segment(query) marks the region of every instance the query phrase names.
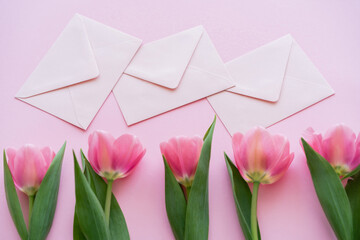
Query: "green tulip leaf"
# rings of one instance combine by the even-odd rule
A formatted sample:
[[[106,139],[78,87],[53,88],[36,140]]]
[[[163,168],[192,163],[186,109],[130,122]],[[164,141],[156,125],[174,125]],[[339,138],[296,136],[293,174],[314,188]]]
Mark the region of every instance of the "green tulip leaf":
[[[208,180],[210,159],[211,153],[211,149],[212,139],[216,121],[216,115],[214,119],[204,137],[204,141],[195,175],[193,183],[190,192],[188,196],[188,200],[186,213],[185,230],[185,240],[204,240],[208,239],[209,221],[209,214],[208,191]]]
[[[184,240],[185,229],[186,207],[186,202],[185,197],[180,185],[177,181],[170,168],[164,156],[163,156],[165,171],[165,199],[167,215],[175,238],[177,240]]]
[[[103,209],[99,201],[90,186],[80,168],[76,158],[75,153],[73,153],[74,157],[75,186],[76,204],[75,210],[80,228],[85,236],[87,240],[96,240],[100,239],[105,240],[110,240],[110,235],[108,229],[106,225],[105,216]]]
[[[86,238],[82,231],[81,230],[78,219],[76,212],[76,210],[75,211],[74,215],[73,230],[73,240],[86,240]],[[75,204],[75,210],[76,208],[76,206]]]
[[[238,219],[243,233],[246,240],[252,240],[251,225],[251,204],[252,194],[249,187],[247,182],[243,179],[238,170],[226,153],[224,153],[225,159],[232,186],[233,194],[236,207],[237,211]],[[258,227],[258,233],[259,239],[261,239],[260,235],[260,231]]]
[[[351,208],[350,203],[340,179],[328,161],[326,161],[323,157],[313,150],[309,144],[303,139],[301,138],[307,160],[307,164],[309,168],[315,190],[324,212],[335,234],[339,240],[353,240],[353,226]]]
[[[118,239],[125,240],[130,238],[125,218],[121,209],[113,193],[112,196],[110,210],[110,216],[109,223],[110,233],[111,239]],[[105,208],[106,192],[107,187],[107,183],[103,179],[103,178],[96,174],[83,152],[81,150],[81,155],[82,159],[85,163],[85,173],[90,177],[91,186],[93,191],[97,197],[103,209]]]
[[[17,193],[15,187],[11,173],[7,162],[5,150],[4,151],[3,155],[4,177],[5,193],[9,211],[19,235],[22,240],[27,240],[28,238],[28,233],[24,219],[21,207]]]
[[[360,188],[360,173],[357,173],[353,178],[353,179],[348,180],[347,184],[345,188],[347,195],[349,199],[352,210],[353,224],[354,230],[353,235],[353,239],[360,239]]]
[[[342,177],[342,181],[343,180],[345,179],[353,176],[360,172],[360,163],[356,168]]]
[[[57,204],[58,195],[63,158],[66,145],[65,142],[61,148],[55,156],[52,162],[43,179],[35,198],[33,209],[30,221],[29,230],[29,240],[41,240],[46,238],[51,228]]]

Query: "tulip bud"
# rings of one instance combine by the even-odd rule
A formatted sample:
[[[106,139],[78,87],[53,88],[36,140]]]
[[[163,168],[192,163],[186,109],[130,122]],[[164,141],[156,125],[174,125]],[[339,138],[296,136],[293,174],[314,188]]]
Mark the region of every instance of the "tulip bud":
[[[160,145],[161,153],[165,158],[177,181],[186,187],[190,187],[192,184],[198,163],[203,143],[203,139],[197,136],[193,137],[186,137],[182,136],[180,137],[175,137],[166,142],[162,142]]]
[[[289,144],[288,140],[284,136],[278,135],[272,135],[262,127],[257,127],[244,134],[238,133],[234,134],[232,141],[235,160],[237,166],[244,179],[249,182],[257,182],[265,184],[271,184],[281,178],[289,167],[294,157],[294,153],[290,153]]]
[[[15,184],[19,190],[23,192],[29,196],[35,195],[39,188],[43,178],[45,175],[55,155],[54,151],[47,147],[40,149],[30,144],[28,144],[17,150],[13,148],[9,148],[5,151],[8,157],[8,164]]]
[[[88,153],[89,161],[95,171],[101,176],[109,180],[113,180],[125,177],[130,174],[145,154],[146,150],[145,150],[137,137],[129,134],[125,134],[116,139],[111,135],[104,131],[96,131],[90,135],[88,140],[89,144],[89,148]]]
[[[339,176],[344,176],[360,164],[360,138],[358,135],[357,139],[355,134],[350,128],[343,124],[339,124],[332,127],[323,135],[315,132],[312,128],[308,128],[304,133],[304,137],[312,148],[325,158],[333,167]]]

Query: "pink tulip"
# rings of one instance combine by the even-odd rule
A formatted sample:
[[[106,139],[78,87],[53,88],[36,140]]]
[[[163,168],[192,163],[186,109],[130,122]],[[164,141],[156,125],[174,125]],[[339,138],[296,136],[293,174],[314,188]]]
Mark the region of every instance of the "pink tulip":
[[[332,127],[323,135],[315,132],[312,128],[308,128],[304,133],[304,137],[309,144],[316,151],[326,159],[333,167],[339,176],[342,176],[349,172],[355,168],[360,164],[360,134],[357,138],[353,131],[350,128],[343,124],[339,124]]]
[[[9,147],[6,151],[8,159],[8,164],[15,184],[17,188],[29,196],[33,196],[38,190],[43,179],[55,155],[54,151],[47,147],[40,149],[30,144],[26,144],[28,145],[23,146],[18,150]]]
[[[162,142],[160,145],[161,153],[165,158],[169,165],[169,166],[177,180],[186,187],[190,187],[192,184],[198,163],[203,143],[203,139],[197,136],[193,137],[186,137],[183,136],[171,138],[168,142]]]
[[[258,182],[266,184],[270,184],[273,183],[281,178],[289,167],[294,157],[294,153],[290,153],[289,144],[288,140],[284,136],[278,135],[272,135],[263,128],[257,127],[244,134],[238,133],[234,134],[232,141],[235,160],[237,166],[244,179],[249,182]]]
[[[89,144],[88,157],[89,155],[89,162],[97,173],[108,180],[114,180],[118,178],[123,178],[130,174],[145,154],[146,150],[145,150],[137,137],[129,134],[124,134],[116,139],[111,135],[104,131],[96,131],[90,135],[88,140]]]

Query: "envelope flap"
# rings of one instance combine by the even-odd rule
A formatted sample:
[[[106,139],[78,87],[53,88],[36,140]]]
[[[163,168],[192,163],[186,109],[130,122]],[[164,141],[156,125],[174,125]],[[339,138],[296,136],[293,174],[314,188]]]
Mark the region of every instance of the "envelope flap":
[[[236,86],[228,90],[228,91],[268,101],[275,102],[279,99],[289,57],[292,46],[293,40],[289,34],[276,40],[256,49],[253,51],[227,63],[226,65],[231,75],[235,82]]]
[[[116,45],[122,45],[128,41],[132,46],[133,43],[137,44],[141,44],[142,40],[111,27],[102,23],[96,21],[87,17],[79,15],[84,23],[89,40],[91,45],[93,49],[108,48],[112,48]]]
[[[79,15],[75,15],[68,24],[33,72],[16,95],[16,97],[28,97],[61,88],[81,82],[89,80],[98,76],[99,72],[91,45],[90,44],[87,33],[81,18]]]
[[[125,71],[126,74],[163,86],[167,88],[174,89],[178,86],[185,71],[192,57],[203,32],[203,26],[199,26],[194,28],[178,33],[156,41],[148,43],[141,47],[136,55],[128,67]]]

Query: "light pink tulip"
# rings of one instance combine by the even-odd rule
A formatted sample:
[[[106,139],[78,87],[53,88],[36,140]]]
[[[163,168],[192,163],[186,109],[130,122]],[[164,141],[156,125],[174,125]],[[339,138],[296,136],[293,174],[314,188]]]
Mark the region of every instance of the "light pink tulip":
[[[360,164],[360,136],[356,137],[355,133],[348,127],[343,124],[339,124],[332,127],[323,135],[317,133],[311,128],[309,128],[305,131],[304,136],[305,140],[309,143],[310,146],[327,160],[333,167],[339,176],[342,176],[349,172],[355,168]]]
[[[47,147],[40,149],[30,144],[25,145],[18,150],[12,148],[7,148],[6,152],[8,159],[8,164],[15,184],[17,188],[29,196],[33,196],[37,192],[42,180],[46,173],[55,155],[54,151]]]
[[[256,127],[245,134],[237,133],[233,135],[232,142],[235,160],[237,166],[244,179],[249,182],[258,182],[266,184],[270,184],[273,183],[281,178],[289,167],[294,157],[294,153],[290,153],[289,144],[288,140],[283,135],[272,135],[262,127]]]
[[[178,137],[175,137],[166,142],[162,142],[160,145],[161,152],[164,156],[178,182],[182,184],[186,187],[190,187],[192,184],[198,163],[203,143],[203,139],[197,136],[193,137],[187,137],[182,136]]]
[[[111,135],[104,131],[96,131],[90,135],[88,140],[89,146],[88,154],[90,163],[96,172],[101,176],[109,180],[114,180],[118,178],[123,178],[129,175],[143,157],[146,151],[136,136],[128,134],[124,134],[116,139]]]

